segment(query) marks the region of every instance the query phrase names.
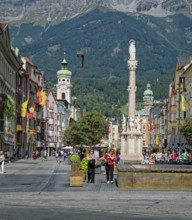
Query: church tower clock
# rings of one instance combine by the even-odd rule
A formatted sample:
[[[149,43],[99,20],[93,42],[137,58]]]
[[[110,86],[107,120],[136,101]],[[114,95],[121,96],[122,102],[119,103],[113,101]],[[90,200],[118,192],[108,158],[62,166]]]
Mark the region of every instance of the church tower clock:
[[[58,83],[57,86],[57,100],[66,100],[70,105],[71,103],[71,77],[72,73],[67,68],[68,64],[65,58],[66,54],[64,52],[64,59],[61,63],[61,69],[58,71],[57,72]]]

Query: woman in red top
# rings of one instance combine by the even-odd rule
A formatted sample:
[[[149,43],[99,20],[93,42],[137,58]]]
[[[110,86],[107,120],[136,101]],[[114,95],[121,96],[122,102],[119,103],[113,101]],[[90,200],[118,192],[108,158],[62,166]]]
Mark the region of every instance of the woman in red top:
[[[115,153],[113,148],[112,148],[108,151],[110,152],[105,154],[105,159],[107,160],[106,167],[106,173],[107,183],[109,183],[113,184],[113,175],[114,171],[115,157]]]

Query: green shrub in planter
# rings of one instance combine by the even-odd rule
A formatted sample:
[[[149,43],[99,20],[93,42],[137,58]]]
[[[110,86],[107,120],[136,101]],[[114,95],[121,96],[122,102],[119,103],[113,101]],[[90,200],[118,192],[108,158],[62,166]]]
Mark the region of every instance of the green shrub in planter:
[[[88,170],[88,160],[85,156],[80,163],[80,169],[84,171],[85,172],[89,171]]]
[[[70,163],[79,163],[80,162],[80,158],[79,155],[75,154],[73,154],[71,155],[69,161],[70,159]]]
[[[80,157],[76,154],[72,154],[69,159],[70,160],[71,168],[71,172],[76,172],[80,170]]]

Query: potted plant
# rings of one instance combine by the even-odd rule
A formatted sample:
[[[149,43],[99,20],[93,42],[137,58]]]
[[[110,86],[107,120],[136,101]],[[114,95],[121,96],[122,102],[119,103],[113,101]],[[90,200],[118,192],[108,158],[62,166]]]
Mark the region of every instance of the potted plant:
[[[79,155],[75,154],[72,154],[69,159],[70,161],[71,166],[71,170],[72,172],[75,171],[79,171],[80,169],[80,159]]]
[[[84,180],[86,180],[86,175],[88,171],[88,161],[87,157],[84,157],[80,163],[80,170],[82,170],[83,171],[85,176]]]
[[[80,159],[79,155],[75,154],[74,154],[72,155],[71,155],[69,159],[71,166],[70,184],[70,186],[79,187],[77,186],[82,187],[83,185],[83,184],[85,177],[84,172],[80,170]]]
[[[70,186],[75,187],[82,187],[84,183],[84,171],[83,173],[80,169],[79,171],[75,171],[71,172],[70,179]]]

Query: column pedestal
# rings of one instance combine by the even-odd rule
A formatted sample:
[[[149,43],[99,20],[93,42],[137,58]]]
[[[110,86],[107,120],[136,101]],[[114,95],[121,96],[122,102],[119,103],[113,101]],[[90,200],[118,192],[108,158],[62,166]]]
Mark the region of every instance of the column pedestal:
[[[129,130],[126,132],[124,132],[120,135],[123,137],[120,137],[124,140],[123,142],[124,146],[122,146],[121,151],[121,161],[124,163],[137,163],[141,164],[142,160],[143,162],[142,147],[142,133],[138,131],[129,131]]]

